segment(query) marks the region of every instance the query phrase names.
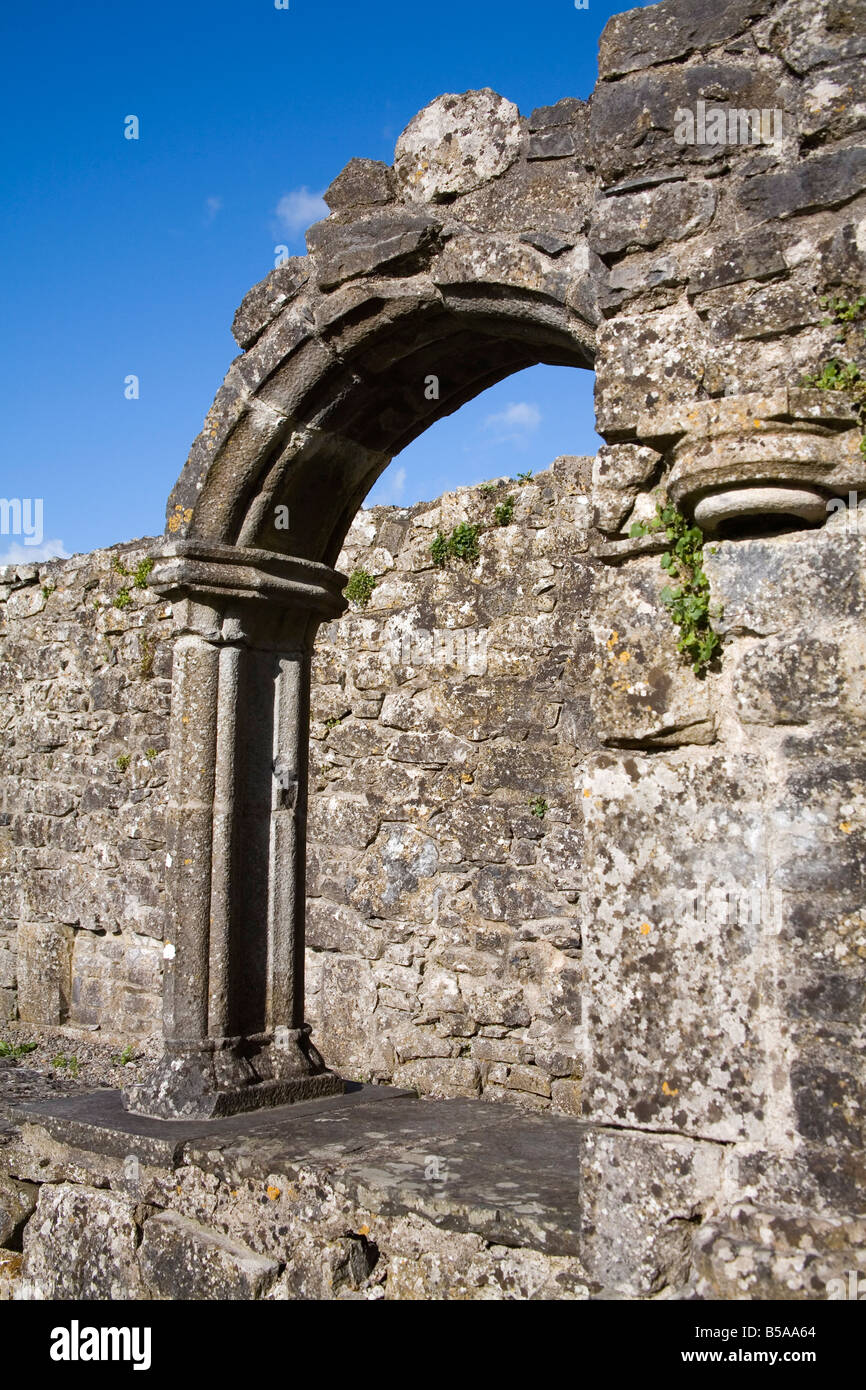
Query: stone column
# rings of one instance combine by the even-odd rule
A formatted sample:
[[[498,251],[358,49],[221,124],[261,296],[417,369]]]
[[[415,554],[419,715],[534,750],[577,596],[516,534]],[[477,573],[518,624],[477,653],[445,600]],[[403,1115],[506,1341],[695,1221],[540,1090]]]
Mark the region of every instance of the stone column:
[[[165,1118],[214,1116],[336,1093],[344,1083],[324,1068],[303,1019],[304,894],[307,761],[311,646],[319,623],[344,611],[343,577],[326,566],[265,551],[185,540],[169,543],[156,558],[150,586],[172,600],[178,632],[173,669],[164,1024],[164,1056],[152,1075],[124,1097],[129,1110]]]

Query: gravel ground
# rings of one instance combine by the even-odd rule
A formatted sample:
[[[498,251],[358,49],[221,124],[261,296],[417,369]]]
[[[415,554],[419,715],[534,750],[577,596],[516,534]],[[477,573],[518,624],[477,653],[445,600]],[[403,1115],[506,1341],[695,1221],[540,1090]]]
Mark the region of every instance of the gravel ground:
[[[120,1059],[125,1055],[123,1045],[110,1044],[97,1034],[70,1029],[37,1027],[21,1023],[0,1024],[0,1067],[10,1062],[39,1075],[53,1092],[63,1093],[107,1087],[122,1088],[142,1079],[161,1052],[159,1041],[150,1039],[140,1044],[131,1041],[126,1046],[131,1056],[127,1062]],[[12,1057],[4,1056],[7,1044],[16,1051]],[[18,1048],[33,1045],[32,1050],[18,1053]]]

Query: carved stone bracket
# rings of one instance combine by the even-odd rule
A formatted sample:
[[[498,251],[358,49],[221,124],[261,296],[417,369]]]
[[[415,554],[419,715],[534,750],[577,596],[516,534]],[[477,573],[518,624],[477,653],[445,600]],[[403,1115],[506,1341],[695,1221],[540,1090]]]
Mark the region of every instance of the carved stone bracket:
[[[861,431],[856,409],[843,394],[826,390],[788,389],[765,395],[755,393],[695,402],[672,411],[644,415],[637,426],[640,439],[666,451],[667,489],[670,498],[710,533],[731,519],[787,514],[815,524],[825,518],[827,498],[866,487],[866,459],[860,449]]]

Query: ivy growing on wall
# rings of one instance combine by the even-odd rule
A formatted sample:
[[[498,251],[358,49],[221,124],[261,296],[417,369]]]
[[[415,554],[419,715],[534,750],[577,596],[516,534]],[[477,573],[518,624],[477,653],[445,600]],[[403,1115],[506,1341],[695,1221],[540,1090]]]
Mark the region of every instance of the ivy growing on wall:
[[[635,538],[664,532],[669,547],[661,556],[661,564],[672,583],[665,585],[661,592],[661,598],[680,634],[677,644],[678,650],[689,660],[696,675],[703,678],[720,649],[722,640],[713,628],[710,615],[710,588],[703,567],[703,533],[700,527],[691,524],[671,502],[664,500],[656,504],[656,516],[646,523],[636,522],[631,526],[630,535]]]

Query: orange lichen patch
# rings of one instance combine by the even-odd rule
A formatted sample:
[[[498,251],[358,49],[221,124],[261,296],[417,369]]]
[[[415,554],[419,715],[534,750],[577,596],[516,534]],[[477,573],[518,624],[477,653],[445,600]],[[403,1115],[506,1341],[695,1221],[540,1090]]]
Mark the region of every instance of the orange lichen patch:
[[[850,834],[853,828],[852,823],[845,821],[839,823],[839,828],[842,832],[846,834]]]
[[[367,1236],[370,1232],[370,1227],[366,1224],[364,1224],[359,1227],[359,1234],[363,1236]]]
[[[176,532],[183,523],[187,524],[191,521],[193,513],[193,508],[188,508],[184,509],[180,504],[176,504],[170,518],[168,519],[167,528],[172,533]]]
[[[269,1200],[275,1201],[281,1196],[281,1191],[277,1186],[269,1185],[266,1190]]]
[[[667,1081],[664,1081],[662,1085],[662,1091],[667,1096],[677,1096],[679,1092],[678,1088],[673,1088],[668,1085]]]
[[[623,651],[625,652],[620,653],[618,658],[620,662],[626,662],[630,660],[630,653],[627,651]]]
[[[586,798],[589,798],[591,795],[591,789],[585,788],[582,795]]]
[[[608,649],[615,645],[618,640],[618,631],[612,630],[611,636],[606,643]]]
[[[651,925],[647,922],[641,923],[640,930],[641,934],[645,936],[649,934],[652,930]]]

